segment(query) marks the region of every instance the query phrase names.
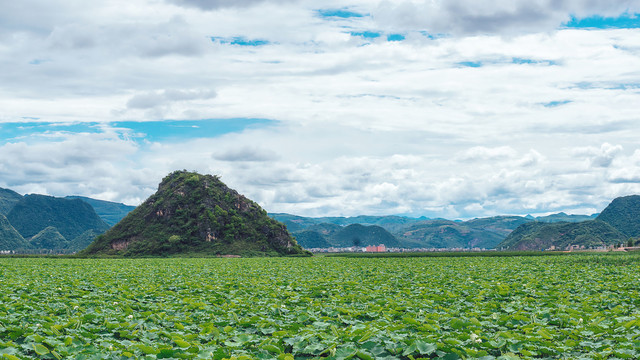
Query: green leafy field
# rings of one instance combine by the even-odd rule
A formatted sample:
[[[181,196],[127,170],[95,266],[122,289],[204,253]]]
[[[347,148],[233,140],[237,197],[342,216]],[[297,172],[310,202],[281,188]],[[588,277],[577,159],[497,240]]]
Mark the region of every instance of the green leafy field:
[[[16,359],[39,358],[53,359],[184,358],[209,359],[239,358],[266,359],[323,358],[339,359],[498,358],[601,359],[640,358],[640,255],[582,255],[543,257],[379,258],[327,258],[183,259],[84,259],[0,258],[0,358]]]

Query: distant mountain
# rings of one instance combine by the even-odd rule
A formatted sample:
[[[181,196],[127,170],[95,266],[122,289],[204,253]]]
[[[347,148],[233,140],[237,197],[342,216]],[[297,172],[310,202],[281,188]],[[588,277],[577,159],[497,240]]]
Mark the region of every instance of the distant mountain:
[[[559,223],[546,223],[538,221],[521,225],[506,238],[498,247],[513,250],[541,250],[554,246],[558,248],[564,248],[569,245],[577,245],[586,247],[617,244],[626,242],[629,237],[640,237],[640,196],[633,195],[614,199],[594,220],[570,223],[563,222]],[[562,213],[540,219],[552,221],[556,219],[565,219],[570,218],[574,220],[582,219],[580,217]],[[589,219],[594,218],[590,215]]]
[[[626,237],[612,226],[605,222],[597,220],[590,220],[577,223],[550,223],[534,222],[523,224],[511,233],[503,242],[498,245],[498,248],[508,250],[541,250],[548,249],[553,246],[559,249],[563,249],[570,245],[575,245],[589,247],[618,244],[626,241]]]
[[[90,229],[80,235],[70,241],[66,249],[72,252],[77,252],[82,250],[89,246],[95,239],[100,234],[94,230]]]
[[[335,246],[328,241],[326,236],[316,231],[310,230],[303,230],[293,234],[297,241],[299,245],[306,249],[321,248],[327,248]]]
[[[0,215],[7,215],[14,205],[22,199],[22,195],[19,194],[12,190],[8,189],[0,188]]]
[[[32,248],[37,249],[62,250],[67,248],[70,242],[63,236],[60,233],[55,227],[49,226],[42,230],[31,238],[29,242]]]
[[[17,250],[30,248],[29,244],[15,229],[9,222],[4,215],[0,214],[0,250]]]
[[[431,248],[471,248],[475,247],[484,248],[492,248],[504,239],[505,236],[499,228],[492,228],[490,223],[476,221],[478,228],[474,228],[465,222],[457,222],[446,220],[428,220],[423,222],[412,224],[400,230],[402,231],[394,234],[401,243],[407,244],[412,247]]]
[[[304,247],[309,248],[318,247],[325,242],[335,247],[339,243],[345,244],[349,241],[337,241],[334,237],[339,230],[347,225],[358,224],[367,226],[372,225],[377,225],[389,231],[398,241],[398,246],[408,248],[471,248],[475,247],[486,248],[493,248],[501,242],[515,229],[520,225],[535,221],[552,223],[561,221],[568,222],[575,222],[594,219],[595,215],[569,215],[562,213],[539,217],[501,216],[474,219],[466,221],[454,221],[442,219],[413,218],[398,216],[367,216],[345,217],[328,217],[312,218],[280,213],[276,213],[269,216],[283,222]],[[317,236],[312,232],[318,232],[323,236]]]
[[[290,235],[284,225],[268,217],[266,212],[257,204],[229,188],[215,176],[207,175],[184,171],[176,171],[165,177],[154,194],[103,235],[99,237],[81,253],[88,255],[108,254],[130,256],[188,254],[202,254],[267,255],[271,256],[280,255],[307,254]]]
[[[352,224],[369,225],[377,225],[382,227],[391,232],[398,228],[402,227],[409,224],[426,220],[428,219],[424,217],[420,218],[415,218],[392,215],[388,216],[370,216],[364,215],[352,217],[321,217],[315,218],[298,216],[284,213],[271,213],[269,216],[284,223],[291,232],[297,232],[306,229],[311,226],[321,224],[332,224],[342,226],[347,226]]]
[[[286,225],[287,229],[292,233],[303,230],[311,226],[316,225],[322,223],[319,219],[288,214],[274,213],[276,214],[267,214],[272,218],[277,221],[281,222]]]
[[[640,195],[632,195],[630,196],[620,197],[613,200],[600,214],[597,219],[611,225],[627,237],[640,237]]]
[[[505,237],[520,225],[531,221],[530,219],[519,216],[494,216],[496,217],[479,218],[463,222],[462,224],[476,230],[488,231]]]
[[[99,233],[106,231],[110,227],[103,220],[99,218],[91,205],[79,199],[67,199],[41,195],[26,195],[18,202],[14,206],[8,214],[7,218],[13,227],[26,239],[31,238],[46,228],[51,226],[56,228],[61,235],[66,239],[73,239],[88,230],[94,230]]]
[[[346,226],[342,226],[326,223],[311,226],[304,230],[294,233],[294,235],[300,245],[306,248],[350,247],[356,246],[361,247],[365,247],[371,245],[378,245],[383,244],[388,247],[396,247],[400,246],[400,242],[390,233],[381,226],[373,225],[366,226],[359,224],[353,224]]]
[[[563,212],[546,216],[535,217],[535,221],[550,223],[561,222],[580,222],[584,221],[593,220],[598,216],[598,214],[588,215],[569,215]]]
[[[67,196],[66,199],[79,199],[84,201],[91,205],[100,218],[102,218],[108,225],[113,226],[121,220],[130,212],[135,209],[135,206],[125,205],[125,204],[101,200],[80,196]]]
[[[338,232],[334,234],[331,239],[333,243],[340,247],[362,246],[377,245],[383,244],[388,247],[398,247],[400,244],[398,240],[390,233],[381,226],[373,225],[366,226],[359,224],[351,224],[343,228]]]

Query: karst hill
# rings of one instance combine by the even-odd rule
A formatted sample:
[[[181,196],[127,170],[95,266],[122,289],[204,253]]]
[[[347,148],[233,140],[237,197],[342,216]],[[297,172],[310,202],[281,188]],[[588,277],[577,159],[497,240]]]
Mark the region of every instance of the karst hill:
[[[96,239],[82,254],[87,255],[162,256],[182,254],[205,255],[240,255],[244,256],[261,255],[272,256],[302,254],[310,254],[299,246],[283,224],[270,218],[260,206],[222,183],[218,177],[185,171],[176,171],[165,177],[160,184],[157,192],[150,197],[107,232]]]
[[[526,223],[516,229],[497,247],[512,250],[541,250],[551,248],[563,249],[570,245],[581,246],[586,248],[615,245],[628,242],[629,238],[635,243],[640,235],[640,195],[631,195],[614,199],[594,220],[572,223],[561,222],[550,224],[538,222]]]

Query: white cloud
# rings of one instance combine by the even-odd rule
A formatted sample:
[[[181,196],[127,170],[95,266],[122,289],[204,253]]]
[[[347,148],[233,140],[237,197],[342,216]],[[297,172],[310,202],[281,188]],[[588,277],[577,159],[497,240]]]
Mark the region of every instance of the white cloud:
[[[454,34],[458,35],[473,34],[500,34],[509,35],[545,31],[552,31],[570,20],[571,16],[582,17],[597,15],[608,17],[616,17],[625,12],[633,13],[640,11],[640,2],[624,0],[611,1],[603,0],[580,0],[558,1],[536,0],[502,0],[489,3],[470,0],[409,0],[405,1],[382,1],[374,11],[372,16],[381,26],[398,31],[425,30],[432,34]]]
[[[97,122],[104,133],[57,133],[0,138],[0,186],[59,195],[75,193],[106,197],[110,200],[136,202],[151,194],[164,174],[180,168],[222,175],[229,185],[257,200],[269,210],[309,215],[353,215],[365,213],[471,217],[504,213],[529,213],[600,208],[614,196],[640,190],[637,137],[640,130],[636,105],[640,102],[640,29],[557,29],[569,16],[616,16],[625,11],[638,11],[638,1],[499,1],[489,4],[459,0],[384,2],[358,0],[318,2],[305,1],[138,1],[52,2],[26,1],[0,4],[0,122],[40,121],[58,123]],[[214,137],[168,143],[129,140],[110,122],[217,118],[253,118],[277,120],[277,125]],[[318,8],[347,9],[372,16],[326,19],[317,13]],[[247,46],[231,43],[236,39],[265,41],[261,46]],[[388,42],[386,36],[396,32],[406,35],[405,41]],[[365,38],[350,32],[380,33],[378,38]],[[432,39],[420,32],[448,34]]]

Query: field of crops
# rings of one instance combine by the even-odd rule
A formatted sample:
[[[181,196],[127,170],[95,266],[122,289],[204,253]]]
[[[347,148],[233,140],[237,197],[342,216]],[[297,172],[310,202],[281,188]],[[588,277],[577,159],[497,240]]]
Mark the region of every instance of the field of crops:
[[[582,255],[545,257],[392,258],[329,258],[179,259],[96,260],[88,259],[0,258],[0,358],[91,359],[145,358],[210,359],[301,359],[320,358],[341,359],[498,358],[601,359],[640,358],[640,255]]]

